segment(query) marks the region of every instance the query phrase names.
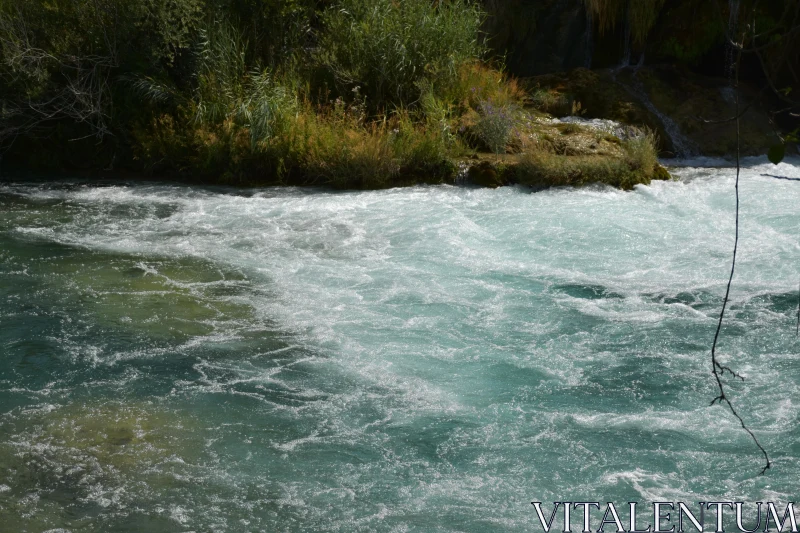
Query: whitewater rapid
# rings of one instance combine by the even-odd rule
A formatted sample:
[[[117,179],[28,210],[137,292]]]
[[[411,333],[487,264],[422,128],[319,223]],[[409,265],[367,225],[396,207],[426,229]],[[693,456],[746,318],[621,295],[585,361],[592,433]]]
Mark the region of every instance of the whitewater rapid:
[[[531,192],[523,188],[417,187],[368,192],[343,192],[314,189],[233,189],[161,183],[20,181],[0,185],[0,519],[25,532],[61,528],[71,531],[409,531],[533,531],[540,526],[530,501],[784,501],[794,499],[800,468],[800,369],[795,328],[800,276],[800,160],[774,165],[748,159],[741,178],[741,241],[730,309],[720,341],[720,357],[748,379],[730,385],[732,398],[773,458],[774,467],[760,478],[760,454],[723,408],[709,405],[715,394],[708,354],[730,268],[734,231],[734,170],[723,162],[697,161],[670,168],[677,179],[625,192],[599,186]]]

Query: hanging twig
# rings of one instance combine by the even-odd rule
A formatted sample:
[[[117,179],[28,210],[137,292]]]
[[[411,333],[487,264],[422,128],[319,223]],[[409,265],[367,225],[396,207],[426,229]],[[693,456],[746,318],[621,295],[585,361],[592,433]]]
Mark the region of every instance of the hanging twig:
[[[711,405],[724,402],[728,407],[730,411],[739,422],[743,430],[747,432],[764,456],[766,463],[759,475],[763,475],[771,466],[771,462],[768,453],[758,440],[755,434],[747,426],[732,404],[726,393],[722,379],[726,371],[734,377],[744,381],[744,378],[729,367],[721,364],[716,358],[716,349],[729,298],[735,270],[739,238],[739,213],[740,209],[739,184],[741,169],[740,139],[741,135],[740,130],[739,110],[740,104],[739,77],[739,64],[741,57],[741,47],[739,49],[735,70],[736,79],[734,88],[736,97],[736,131],[737,141],[735,194],[736,198],[735,219],[735,237],[730,274],[711,350],[712,371],[719,390],[719,395],[712,401]]]

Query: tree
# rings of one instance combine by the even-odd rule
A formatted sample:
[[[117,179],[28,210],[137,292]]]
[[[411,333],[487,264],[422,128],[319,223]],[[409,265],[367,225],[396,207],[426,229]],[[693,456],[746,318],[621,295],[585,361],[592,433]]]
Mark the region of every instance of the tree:
[[[190,45],[197,26],[203,16],[201,0],[6,0],[0,4],[0,78],[3,82],[0,91],[0,147],[21,135],[33,136],[51,134],[55,123],[64,123],[70,141],[91,136],[100,141],[113,133],[114,97],[118,77],[127,70],[150,68],[171,63],[178,51]]]

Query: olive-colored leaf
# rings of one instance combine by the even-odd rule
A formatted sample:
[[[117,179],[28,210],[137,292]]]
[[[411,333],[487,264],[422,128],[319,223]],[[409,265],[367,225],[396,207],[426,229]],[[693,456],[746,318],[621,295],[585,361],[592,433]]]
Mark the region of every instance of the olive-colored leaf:
[[[780,163],[784,159],[785,155],[785,144],[778,144],[773,146],[769,150],[768,155],[769,161],[776,165]]]

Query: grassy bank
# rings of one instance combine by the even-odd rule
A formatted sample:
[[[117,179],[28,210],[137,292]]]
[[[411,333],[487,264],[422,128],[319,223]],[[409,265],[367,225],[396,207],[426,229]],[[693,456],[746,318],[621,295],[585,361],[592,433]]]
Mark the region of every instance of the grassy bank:
[[[88,4],[67,0],[20,0],[0,5],[0,74],[7,82],[1,89],[0,142],[7,161],[37,169],[114,168],[199,181],[247,185],[315,185],[341,188],[372,189],[419,183],[454,183],[465,168],[478,166],[486,172],[467,172],[476,182],[491,186],[512,182],[536,185],[577,185],[598,181],[625,188],[650,181],[658,169],[653,138],[645,135],[623,140],[577,125],[553,125],[536,108],[538,102],[486,58],[486,50],[480,28],[485,16],[476,2],[412,0],[266,1],[254,4],[246,0],[172,0],[166,4],[143,0],[104,0]]]

